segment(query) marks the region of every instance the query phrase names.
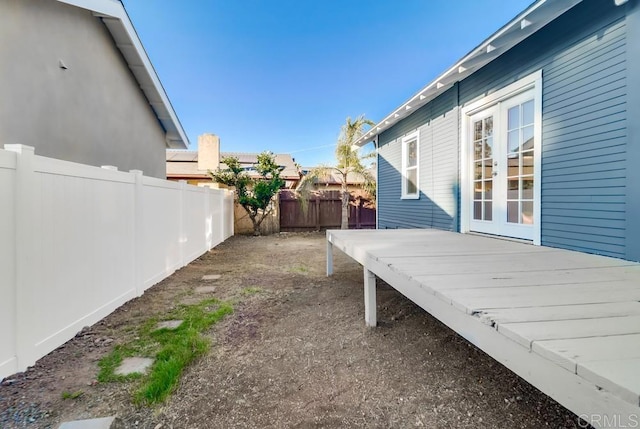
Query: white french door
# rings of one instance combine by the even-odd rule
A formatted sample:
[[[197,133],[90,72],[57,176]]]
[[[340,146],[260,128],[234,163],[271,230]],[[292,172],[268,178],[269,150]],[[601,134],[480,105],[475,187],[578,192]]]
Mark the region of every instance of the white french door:
[[[511,97],[499,100],[489,107],[478,109],[468,116],[467,133],[468,187],[468,230],[530,240],[534,240],[540,228],[535,224],[539,216],[536,212],[539,208],[539,192],[535,192],[539,184],[539,151],[537,147],[540,143],[536,139],[539,117],[534,88]]]

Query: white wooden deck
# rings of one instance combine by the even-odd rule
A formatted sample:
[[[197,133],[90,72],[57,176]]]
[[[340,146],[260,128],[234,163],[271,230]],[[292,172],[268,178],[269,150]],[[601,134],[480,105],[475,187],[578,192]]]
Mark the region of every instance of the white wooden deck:
[[[595,427],[640,427],[640,264],[616,259],[480,236],[422,229],[418,230],[327,230],[327,275],[333,272],[332,248],[340,249],[364,266],[365,300],[365,318],[368,325],[376,326],[375,276],[380,278],[494,358]]]

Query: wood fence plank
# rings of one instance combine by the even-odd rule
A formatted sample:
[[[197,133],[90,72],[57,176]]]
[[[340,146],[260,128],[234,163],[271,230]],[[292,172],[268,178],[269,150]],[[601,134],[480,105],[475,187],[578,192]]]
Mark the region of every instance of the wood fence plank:
[[[309,199],[306,210],[303,210],[294,192],[290,191],[281,191],[279,195],[280,207],[280,232],[294,232],[333,229],[339,229],[341,225],[341,203],[340,191],[323,191],[314,193]],[[349,228],[355,229],[376,227],[376,212],[375,208],[363,207],[368,200],[359,198],[350,200],[355,204],[350,204]]]

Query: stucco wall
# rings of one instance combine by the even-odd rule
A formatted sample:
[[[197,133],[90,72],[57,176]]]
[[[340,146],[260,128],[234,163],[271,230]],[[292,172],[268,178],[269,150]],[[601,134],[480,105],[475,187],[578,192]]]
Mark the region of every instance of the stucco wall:
[[[36,154],[92,165],[115,165],[121,170],[140,169],[148,176],[165,178],[165,145],[164,131],[103,23],[89,11],[49,0],[1,0],[0,5],[0,113],[0,145],[17,143],[36,147]],[[60,59],[68,68],[60,68]]]

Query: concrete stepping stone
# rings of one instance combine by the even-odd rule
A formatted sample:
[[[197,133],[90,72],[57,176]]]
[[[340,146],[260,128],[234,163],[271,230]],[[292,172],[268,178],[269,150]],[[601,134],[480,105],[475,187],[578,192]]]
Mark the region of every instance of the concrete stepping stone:
[[[207,294],[215,292],[216,288],[215,286],[203,286],[201,287],[197,287],[195,290],[196,293],[201,294]]]
[[[204,281],[210,281],[219,280],[222,276],[219,274],[210,274],[208,275],[204,275],[201,280]]]
[[[124,358],[121,364],[115,371],[115,375],[127,375],[135,373],[145,374],[149,368],[153,363],[153,359],[140,357],[130,357],[128,358]]]
[[[175,329],[178,327],[182,324],[183,320],[169,320],[165,321],[162,321],[157,324],[156,330],[163,329],[163,328],[170,329],[170,330]]]
[[[124,429],[125,427],[121,419],[114,416],[109,417],[99,418],[93,419],[79,420],[67,422],[62,423],[59,427],[59,429]]]

